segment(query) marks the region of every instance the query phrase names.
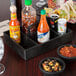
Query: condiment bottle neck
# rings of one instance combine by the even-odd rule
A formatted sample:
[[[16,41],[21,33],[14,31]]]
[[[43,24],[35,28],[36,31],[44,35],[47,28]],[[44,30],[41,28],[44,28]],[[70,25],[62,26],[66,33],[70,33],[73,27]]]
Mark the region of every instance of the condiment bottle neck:
[[[44,24],[46,21],[46,15],[41,15],[41,17],[40,21],[42,22],[43,20]],[[45,22],[44,22],[44,21],[45,21]]]
[[[17,20],[17,16],[16,12],[12,13],[11,11],[11,20]]]
[[[25,9],[28,10],[30,9],[31,5],[30,6],[26,6],[25,4]]]

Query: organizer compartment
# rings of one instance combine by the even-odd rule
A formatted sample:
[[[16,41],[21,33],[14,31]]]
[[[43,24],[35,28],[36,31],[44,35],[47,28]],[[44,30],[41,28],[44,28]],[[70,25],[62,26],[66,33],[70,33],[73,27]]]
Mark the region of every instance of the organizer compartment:
[[[69,30],[68,31],[66,34],[62,35],[61,36],[57,34],[58,33],[53,30],[49,30],[51,31],[50,37],[51,36],[49,41],[42,44],[38,44],[38,42],[28,37],[22,32],[21,33],[21,43],[19,44],[15,42],[15,41],[11,39],[9,35],[9,31],[4,32],[4,40],[9,47],[10,47],[15,51],[25,60],[27,60],[39,55],[52,50],[53,49],[61,45],[63,45],[63,44],[68,42],[72,40],[72,32],[73,31]]]
[[[9,31],[5,31],[7,32],[4,32],[4,40],[8,46],[18,53],[23,59],[27,60],[27,51],[29,51],[29,48],[34,47],[32,46],[38,45],[30,39],[24,34],[21,32],[21,43],[20,44],[16,43],[13,39],[11,39],[9,35]]]
[[[19,44],[15,42],[15,41],[11,39],[9,35],[9,31],[4,32],[4,40],[9,47],[11,48],[25,60],[27,60],[39,55],[44,53],[50,51],[55,48],[68,42],[72,41],[72,32],[69,28],[67,31],[68,32],[63,35],[59,35],[57,31],[56,30],[52,30],[51,27],[50,28],[50,40],[49,41],[42,44],[39,44],[37,41],[37,32],[34,38],[33,36],[32,38],[25,35],[27,34],[24,34],[21,30],[21,43]],[[36,22],[37,24],[38,27],[39,20]],[[37,13],[41,11],[39,9]],[[48,23],[49,26],[51,25]],[[48,21],[48,19],[46,20]]]

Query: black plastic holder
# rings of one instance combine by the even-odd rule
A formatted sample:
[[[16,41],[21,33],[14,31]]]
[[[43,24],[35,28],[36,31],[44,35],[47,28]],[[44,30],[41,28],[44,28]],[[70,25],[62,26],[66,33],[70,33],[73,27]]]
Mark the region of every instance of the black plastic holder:
[[[27,37],[22,31],[21,34],[21,43],[19,44],[15,42],[15,41],[10,38],[9,31],[4,32],[4,40],[8,46],[14,50],[16,52],[25,60],[27,60],[39,55],[44,53],[50,51],[55,48],[68,42],[72,41],[72,32],[69,28],[67,31],[68,32],[63,35],[59,35],[56,31],[52,30],[50,30],[50,40],[48,42],[41,44],[40,45],[37,41],[37,37],[34,38],[34,39]]]
[[[37,41],[37,36],[36,34],[34,38],[31,38],[27,36],[22,32],[21,33],[21,43],[19,44],[15,42],[15,41],[10,38],[9,31],[4,32],[4,40],[8,46],[14,50],[16,52],[25,60],[27,60],[39,55],[44,53],[50,51],[55,48],[68,42],[72,41],[72,32],[69,28],[67,31],[68,32],[63,35],[59,35],[58,32],[57,32],[54,30],[50,29],[50,40],[48,42],[41,44],[40,45]],[[37,15],[40,19],[40,10],[44,8],[43,7],[44,7],[48,6],[47,5],[43,6],[42,8],[37,9],[38,13],[37,11]],[[50,27],[49,19],[50,20],[48,17],[47,20]],[[39,20],[38,18],[37,24],[38,26]]]

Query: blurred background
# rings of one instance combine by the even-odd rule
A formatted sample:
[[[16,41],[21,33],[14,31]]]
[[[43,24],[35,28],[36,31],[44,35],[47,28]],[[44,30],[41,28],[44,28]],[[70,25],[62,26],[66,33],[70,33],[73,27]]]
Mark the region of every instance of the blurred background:
[[[10,9],[10,0],[0,0],[0,22],[4,20],[10,19],[10,12],[9,7]],[[21,16],[20,13],[21,10],[24,6],[24,0],[16,0],[16,5],[18,8],[18,13],[17,11],[19,18]],[[37,1],[39,0],[32,0],[33,2],[32,1],[33,7],[37,8],[35,7],[37,6],[35,6]],[[75,1],[76,1],[76,0],[72,0]]]
[[[10,5],[10,0],[0,0],[0,22],[4,20],[10,19],[10,9],[9,11]],[[21,10],[24,6],[24,0],[16,0],[16,4],[18,8],[19,6],[18,11],[21,11]],[[35,3],[39,0],[33,0],[33,5],[35,8]],[[22,2],[22,3],[21,4],[21,2]],[[19,13],[20,12],[18,12],[18,13]]]

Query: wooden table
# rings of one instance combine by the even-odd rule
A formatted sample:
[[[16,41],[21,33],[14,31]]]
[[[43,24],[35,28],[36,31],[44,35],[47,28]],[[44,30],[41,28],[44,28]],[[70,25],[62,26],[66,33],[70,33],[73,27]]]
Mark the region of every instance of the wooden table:
[[[57,52],[57,48],[56,48],[52,50],[49,49],[50,51],[41,55],[31,59],[27,61],[24,60],[11,49],[13,48],[9,48],[9,47],[4,41],[5,48],[5,52],[2,62],[5,66],[6,68],[5,73],[0,76],[43,76],[42,72],[39,70],[39,64],[40,60],[44,59],[42,58],[51,57],[58,57]],[[66,64],[66,68],[65,71],[59,76],[76,76],[76,62],[72,62],[74,63],[70,63]],[[75,44],[76,42],[76,30],[75,32],[76,28],[76,27],[70,27],[73,31],[73,41],[69,43]]]

